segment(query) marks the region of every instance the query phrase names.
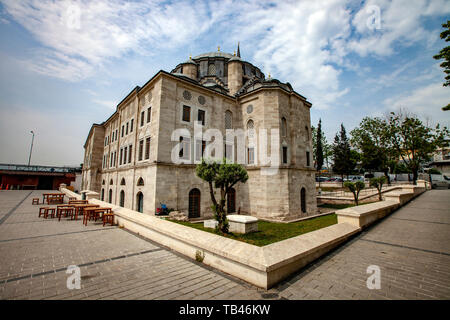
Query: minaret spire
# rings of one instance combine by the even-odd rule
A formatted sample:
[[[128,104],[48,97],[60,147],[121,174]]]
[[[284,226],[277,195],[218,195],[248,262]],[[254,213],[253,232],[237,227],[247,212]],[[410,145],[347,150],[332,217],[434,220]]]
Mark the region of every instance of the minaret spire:
[[[237,57],[241,58],[239,57],[241,57],[240,54],[240,45],[239,47],[240,43],[238,41],[237,53]]]

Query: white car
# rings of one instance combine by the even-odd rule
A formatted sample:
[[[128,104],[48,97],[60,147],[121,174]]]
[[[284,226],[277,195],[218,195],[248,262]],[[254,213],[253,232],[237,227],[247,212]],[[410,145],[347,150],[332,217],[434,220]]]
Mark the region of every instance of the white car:
[[[431,174],[430,176],[431,178],[432,188],[443,187],[450,189],[450,178],[444,175],[440,174]]]

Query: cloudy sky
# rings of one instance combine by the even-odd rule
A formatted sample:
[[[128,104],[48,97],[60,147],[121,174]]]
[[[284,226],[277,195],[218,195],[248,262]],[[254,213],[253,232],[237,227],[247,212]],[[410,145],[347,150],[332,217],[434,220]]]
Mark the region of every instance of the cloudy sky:
[[[450,88],[443,88],[444,74],[437,61],[431,57],[447,44],[439,38],[443,23],[450,18],[450,0],[392,0],[256,1],[170,1],[0,0],[0,122],[0,163],[27,163],[31,138],[30,129],[36,132],[32,163],[47,165],[79,165],[83,159],[83,145],[92,123],[105,121],[114,111],[117,104],[137,85],[142,85],[161,69],[168,71],[192,55],[216,50],[220,44],[221,51],[233,53],[239,40],[242,58],[255,64],[267,75],[292,84],[295,90],[312,102],[312,124],[316,126],[320,117],[329,142],[333,138],[342,121],[349,132],[365,116],[382,116],[387,112],[404,108],[431,122],[450,126],[450,112],[441,112],[441,107],[450,103]]]

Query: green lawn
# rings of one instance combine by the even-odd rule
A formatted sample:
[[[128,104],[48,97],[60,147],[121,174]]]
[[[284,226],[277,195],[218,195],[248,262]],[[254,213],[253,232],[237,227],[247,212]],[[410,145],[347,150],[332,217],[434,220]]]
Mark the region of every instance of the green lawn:
[[[321,208],[339,209],[344,209],[346,208],[355,206],[355,204],[321,204],[317,206]]]
[[[337,217],[334,213],[330,215],[315,218],[292,223],[278,223],[262,221],[258,221],[258,232],[246,234],[235,234],[231,233],[225,236],[232,239],[249,243],[258,246],[263,246],[289,238],[313,231],[322,228],[332,225],[337,223]],[[214,229],[206,228],[203,227],[203,223],[197,223],[173,221],[174,222],[208,232],[215,233]]]

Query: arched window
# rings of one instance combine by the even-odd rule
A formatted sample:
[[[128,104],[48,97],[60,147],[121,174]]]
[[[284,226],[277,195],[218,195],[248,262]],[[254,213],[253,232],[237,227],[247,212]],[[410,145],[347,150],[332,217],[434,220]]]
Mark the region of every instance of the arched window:
[[[113,179],[110,180],[110,185],[113,185]]]
[[[141,178],[139,178],[137,184],[137,186],[144,186],[144,180]]]
[[[232,121],[232,112],[227,110],[225,113],[225,129],[231,129],[233,128]]]
[[[105,184],[105,180],[103,179],[102,181],[102,185],[104,185]]]
[[[120,185],[125,185],[125,180],[126,179],[122,178]]]
[[[303,213],[306,213],[306,191],[304,187],[301,190],[301,209]]]
[[[101,201],[104,201],[104,197],[105,191],[102,187],[101,192]]]
[[[234,213],[236,210],[236,192],[234,188],[233,188],[228,192],[227,197],[227,213]]]
[[[247,123],[247,128],[249,136],[249,137],[253,137],[254,133],[254,124],[253,120],[249,120]]]
[[[143,213],[143,196],[142,192],[138,192],[136,196],[136,211]]]
[[[108,202],[111,203],[112,203],[112,189],[110,189],[109,192],[109,197]]]
[[[189,218],[193,218],[200,217],[200,195],[201,197],[200,191],[196,188],[192,189],[189,193],[189,211],[188,209],[189,214]]]
[[[283,117],[281,120],[281,133],[282,137],[286,137],[287,135],[287,122],[285,118]]]
[[[124,207],[125,195],[125,193],[123,189],[120,193],[120,206],[123,207]]]

